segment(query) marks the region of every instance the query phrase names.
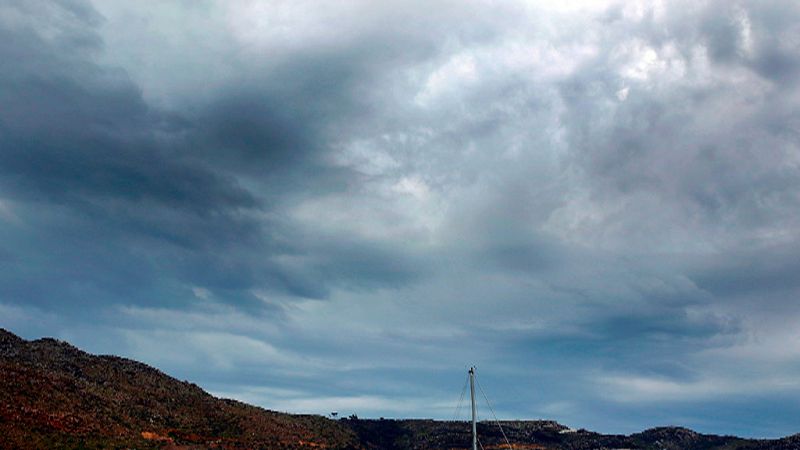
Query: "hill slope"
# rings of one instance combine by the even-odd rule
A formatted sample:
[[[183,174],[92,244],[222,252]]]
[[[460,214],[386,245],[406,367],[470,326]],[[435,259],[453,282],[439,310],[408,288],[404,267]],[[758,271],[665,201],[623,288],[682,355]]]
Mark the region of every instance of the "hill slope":
[[[0,328],[0,445],[6,448],[93,447],[131,447],[140,448],[185,446],[191,448],[350,448],[359,446],[352,431],[337,422],[317,416],[304,416],[276,413],[234,401],[214,398],[194,384],[178,381],[147,365],[119,357],[90,355],[66,343],[50,339],[26,341]]]
[[[28,342],[0,328],[0,448],[29,449],[54,448],[222,448],[303,449],[316,448],[339,449],[469,449],[471,428],[464,422],[421,420],[372,420],[344,419],[336,421],[317,416],[277,413],[235,401],[215,398],[193,384],[177,380],[147,365],[119,357],[90,355],[66,343],[48,338]],[[551,421],[506,421],[501,424],[515,449],[556,449],[573,450],[606,449],[716,450],[800,450],[800,434],[778,440],[753,440],[700,434],[683,428],[657,428],[628,436],[599,434],[586,431],[571,432],[564,426]],[[479,423],[478,432],[485,450],[503,448],[505,440],[495,423]]]

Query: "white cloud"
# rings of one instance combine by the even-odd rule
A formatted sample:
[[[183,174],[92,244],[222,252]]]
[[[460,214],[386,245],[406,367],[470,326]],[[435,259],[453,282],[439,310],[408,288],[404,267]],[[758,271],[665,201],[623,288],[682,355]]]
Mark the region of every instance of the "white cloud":
[[[186,332],[167,330],[120,330],[128,345],[133,356],[158,367],[173,367],[177,366],[206,367],[221,371],[235,371],[251,365],[270,367],[271,372],[297,375],[308,374],[311,369],[319,370],[325,368],[325,363],[278,348],[264,340],[231,333],[202,331]]]
[[[192,291],[195,296],[196,297],[203,300],[207,300],[211,298],[213,295],[210,290],[200,287],[192,287]]]
[[[728,398],[779,392],[797,393],[800,388],[800,382],[789,377],[761,377],[750,380],[733,377],[718,376],[696,380],[685,381],[643,376],[604,376],[596,379],[599,391],[609,400],[616,402],[645,403],[696,402],[713,399],[718,400]]]

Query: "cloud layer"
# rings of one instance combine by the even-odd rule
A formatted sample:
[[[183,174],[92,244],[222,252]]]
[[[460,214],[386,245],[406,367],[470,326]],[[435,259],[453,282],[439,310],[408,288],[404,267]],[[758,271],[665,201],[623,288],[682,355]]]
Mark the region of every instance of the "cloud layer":
[[[143,8],[135,2],[10,2],[0,5],[0,60],[0,100],[0,324],[29,337],[55,334],[90,350],[136,357],[224,395],[297,412],[452,418],[465,366],[476,363],[501,416],[556,419],[573,426],[623,433],[661,424],[685,425],[709,432],[772,436],[797,432],[800,323],[800,258],[800,89],[800,7],[788,1],[567,2],[557,8],[546,2],[342,2],[221,2],[179,3]]]

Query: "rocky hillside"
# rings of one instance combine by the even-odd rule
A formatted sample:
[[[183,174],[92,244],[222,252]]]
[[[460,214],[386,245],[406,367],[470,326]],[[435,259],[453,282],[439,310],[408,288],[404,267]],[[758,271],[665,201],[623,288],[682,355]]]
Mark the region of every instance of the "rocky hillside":
[[[668,427],[656,428],[628,436],[620,435],[605,435],[584,430],[573,431],[553,421],[502,421],[502,426],[507,438],[515,450],[695,450],[800,450],[800,435],[777,440],[755,440],[726,436],[704,435],[681,427]],[[348,420],[348,425],[358,434],[360,443],[369,449],[403,450],[414,449],[471,449],[471,438],[469,426],[464,422],[450,422],[427,420]],[[483,422],[478,424],[478,433],[482,446],[486,450],[509,449],[496,423]]]
[[[119,357],[89,355],[64,342],[51,339],[26,341],[0,328],[0,449],[82,448],[245,449],[379,449],[396,450],[419,449],[470,449],[470,429],[468,423],[427,420],[366,420],[353,418],[336,421],[317,416],[277,413],[235,401],[214,398],[192,383],[179,381],[149,366]],[[588,450],[593,449],[730,450],[800,450],[800,435],[777,440],[763,441],[700,434],[683,428],[658,428],[628,436],[599,434],[582,430],[572,431],[553,421],[509,421],[501,423],[514,449]],[[484,450],[504,448],[505,440],[495,423],[479,423],[478,430]]]
[[[355,448],[359,446],[354,434],[348,427],[322,417],[281,414],[234,401],[214,398],[194,384],[178,381],[147,365],[119,357],[89,355],[66,343],[50,339],[26,341],[0,328],[0,447],[28,449],[61,448],[263,448],[275,449],[326,448]]]

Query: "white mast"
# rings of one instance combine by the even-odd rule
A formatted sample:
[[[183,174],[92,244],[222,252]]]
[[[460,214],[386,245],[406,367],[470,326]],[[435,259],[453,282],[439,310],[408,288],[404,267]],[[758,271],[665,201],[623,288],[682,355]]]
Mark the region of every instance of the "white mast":
[[[472,419],[472,446],[473,450],[478,450],[477,443],[476,416],[475,390],[474,385],[474,379],[475,375],[473,366],[469,370],[470,391],[471,395]]]

